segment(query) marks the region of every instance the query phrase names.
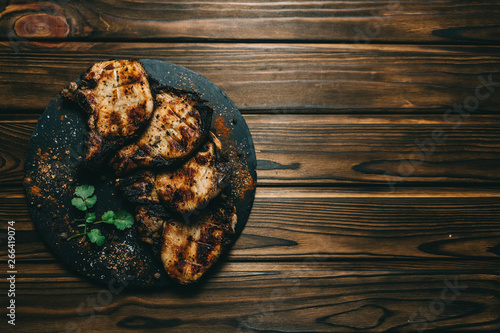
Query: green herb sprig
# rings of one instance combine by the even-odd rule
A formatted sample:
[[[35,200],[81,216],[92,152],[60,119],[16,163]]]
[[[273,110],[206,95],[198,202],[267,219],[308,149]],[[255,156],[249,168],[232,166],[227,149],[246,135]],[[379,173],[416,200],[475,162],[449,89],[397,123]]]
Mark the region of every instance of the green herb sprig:
[[[114,225],[117,229],[122,230],[132,227],[134,220],[132,215],[126,211],[121,210],[116,213],[111,210],[109,210],[102,214],[101,219],[97,220],[96,214],[87,210],[91,209],[96,203],[97,199],[94,186],[90,185],[80,185],[75,188],[74,197],[71,202],[78,210],[86,212],[84,219],[75,219],[75,221],[85,222],[77,226],[85,228],[82,233],[78,233],[66,239],[69,240],[68,241],[77,237],[83,237],[84,241],[88,237],[91,242],[101,246],[105,243],[105,236],[102,235],[101,230],[97,228],[92,228],[90,231],[90,227],[101,223]]]

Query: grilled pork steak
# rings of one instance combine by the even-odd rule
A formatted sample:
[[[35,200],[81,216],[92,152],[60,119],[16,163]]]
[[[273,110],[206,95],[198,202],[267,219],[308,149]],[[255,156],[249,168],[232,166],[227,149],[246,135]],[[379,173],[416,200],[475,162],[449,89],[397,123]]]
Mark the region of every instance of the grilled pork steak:
[[[211,132],[209,138],[196,154],[176,170],[157,173],[148,171],[126,178],[117,180],[118,185],[127,199],[131,202],[157,204],[164,204],[170,209],[178,213],[188,213],[205,206],[209,201],[216,197],[229,182],[231,170],[230,163],[226,161],[220,153],[221,144],[218,138]]]
[[[84,143],[85,151],[83,160],[87,167],[96,168],[111,157],[110,163],[118,177],[117,185],[128,201],[139,204],[136,208],[136,222],[141,240],[152,245],[155,253],[162,262],[165,270],[171,278],[183,284],[197,281],[217,260],[233,240],[237,218],[235,205],[220,192],[229,184],[232,174],[231,165],[223,155],[220,140],[210,130],[213,110],[196,94],[169,87],[152,87],[158,83],[150,79],[140,61],[133,59],[120,61],[106,61],[97,63],[82,75],[80,83],[73,82],[61,91],[61,95],[78,103],[88,114],[87,123],[89,131]]]
[[[80,84],[73,82],[61,91],[61,95],[77,102],[88,114],[87,123],[89,130],[84,146],[86,150],[84,158],[84,162],[89,166],[94,167],[98,166],[108,153],[136,137],[139,131],[149,120],[154,108],[154,101],[145,69],[139,60],[106,61],[94,64],[87,72],[82,75]]]
[[[163,87],[155,89],[156,97],[156,105],[150,122],[147,128],[141,135],[137,141],[123,148],[113,157],[111,164],[117,175],[122,175],[140,167],[157,167],[169,166],[184,159],[194,151],[205,138],[209,131],[213,110],[201,99],[197,95],[173,88]]]
[[[155,206],[138,206],[136,218],[138,222],[142,240],[155,245],[160,251],[161,260],[168,275],[180,283],[185,284],[196,281],[213,265],[231,242],[233,237],[237,220],[235,206],[222,200],[216,200],[207,208],[201,211],[197,215],[192,217],[192,223],[188,224],[178,218],[173,218],[166,215],[158,216],[158,212],[162,212],[162,208]]]

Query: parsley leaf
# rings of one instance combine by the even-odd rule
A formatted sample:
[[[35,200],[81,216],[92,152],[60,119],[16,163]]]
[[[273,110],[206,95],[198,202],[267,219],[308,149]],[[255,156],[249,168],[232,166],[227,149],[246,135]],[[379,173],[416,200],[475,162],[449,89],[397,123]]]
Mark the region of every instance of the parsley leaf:
[[[83,199],[85,199],[89,197],[93,194],[95,190],[94,186],[90,185],[80,185],[75,188],[75,195]]]
[[[87,234],[89,238],[89,239],[92,243],[96,243],[98,246],[102,246],[104,244],[105,238],[101,233],[102,232],[98,229],[93,229]]]
[[[101,218],[104,223],[113,224],[114,224],[115,213],[111,210],[109,210],[104,213]]]
[[[93,223],[96,219],[96,214],[94,213],[86,213],[85,219],[86,223]]]
[[[120,230],[124,230],[131,227],[133,225],[134,221],[133,216],[127,212],[125,211],[120,211],[117,213],[111,210],[109,210],[103,214],[101,218],[103,223],[114,224],[115,227]]]
[[[97,197],[94,193],[94,195],[85,199],[86,206],[89,208],[92,208],[95,204],[97,201]]]
[[[119,211],[119,212],[115,214],[114,223],[115,227],[120,230],[124,230],[133,226],[134,220],[132,215],[125,211]]]
[[[77,197],[73,198],[71,202],[73,206],[74,206],[78,209],[82,211],[86,211],[87,210],[87,206],[82,198],[75,198]]]
[[[93,207],[97,201],[97,196],[93,194],[95,190],[94,186],[90,185],[82,185],[75,188],[75,193],[76,197],[72,199],[72,205],[81,211],[85,211],[89,208]]]
[[[95,213],[87,211],[95,205],[97,201],[97,195],[93,193],[96,191],[93,185],[82,185],[75,188],[75,196],[71,201],[72,205],[82,211],[86,212],[84,219],[76,219],[76,221],[82,221],[86,222],[77,226],[85,228],[83,232],[73,235],[67,239],[68,241],[76,237],[83,236],[84,241],[87,236],[91,242],[101,246],[105,243],[105,236],[103,236],[100,230],[96,228],[90,230],[91,225],[96,225],[102,223],[113,224],[118,230],[124,230],[128,228],[131,228],[134,223],[134,219],[132,215],[126,211],[119,211],[116,213],[110,209],[101,215],[101,220],[97,221],[97,217]]]

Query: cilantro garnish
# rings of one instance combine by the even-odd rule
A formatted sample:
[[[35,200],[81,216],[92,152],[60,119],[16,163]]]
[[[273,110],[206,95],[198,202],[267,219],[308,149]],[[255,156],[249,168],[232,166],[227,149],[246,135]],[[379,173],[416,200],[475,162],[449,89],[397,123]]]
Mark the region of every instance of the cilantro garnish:
[[[94,186],[90,185],[83,185],[75,187],[75,196],[70,203],[81,211],[86,211],[85,217],[82,219],[76,219],[76,221],[82,221],[85,223],[77,225],[84,228],[83,233],[77,233],[66,240],[70,240],[76,237],[82,236],[84,240],[88,237],[91,242],[101,246],[105,243],[105,236],[103,236],[100,229],[96,228],[89,229],[91,226],[103,223],[114,225],[117,229],[122,230],[132,227],[134,220],[132,215],[126,211],[121,210],[115,213],[114,211],[109,210],[102,214],[101,219],[97,221],[97,217],[95,213],[87,211],[97,203],[97,196],[94,194],[95,190]]]
[[[134,221],[134,220],[132,215],[125,211],[120,211],[116,213],[110,210],[110,211],[105,212],[102,216],[102,222],[110,224],[113,224],[117,229],[122,230],[126,230],[124,229],[129,228],[133,225]]]
[[[98,246],[102,246],[104,244],[105,238],[101,233],[102,232],[98,229],[93,229],[87,234],[89,238],[89,239],[92,243],[96,243]]]
[[[94,193],[95,189],[93,185],[84,185],[80,186],[77,186],[74,193],[76,197],[72,199],[72,205],[78,209],[82,211],[86,211],[88,209],[93,207],[97,201],[97,197]]]

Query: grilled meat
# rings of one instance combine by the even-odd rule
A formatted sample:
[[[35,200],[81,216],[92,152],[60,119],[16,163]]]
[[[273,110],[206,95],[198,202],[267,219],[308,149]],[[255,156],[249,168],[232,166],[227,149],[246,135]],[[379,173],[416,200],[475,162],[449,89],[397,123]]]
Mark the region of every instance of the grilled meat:
[[[175,212],[184,214],[203,207],[211,200],[216,197],[229,182],[231,170],[230,163],[226,161],[220,153],[221,143],[211,131],[209,138],[196,154],[178,169],[171,171],[164,171],[157,174],[151,171],[146,171],[134,176],[118,180],[117,183],[128,200],[134,202],[140,203],[163,204]]]
[[[208,207],[192,218],[189,224],[178,217],[174,218],[166,216],[161,207],[153,206],[142,206],[138,208],[136,218],[139,225],[139,231],[143,240],[156,246],[156,251],[160,251],[160,257],[166,271],[170,277],[183,284],[191,283],[198,280],[217,260],[231,242],[234,234],[237,218],[235,207],[223,200],[217,200]],[[159,217],[158,212],[163,212]]]
[[[205,138],[209,131],[213,110],[195,94],[168,87],[163,87],[155,90],[156,96],[156,106],[147,129],[141,135],[137,141],[121,149],[112,159],[111,164],[117,175],[122,175],[140,167],[170,166],[184,159],[194,151]]]
[[[127,60],[98,62],[82,75],[79,82],[72,82],[61,91],[61,95],[78,103],[88,115],[87,121],[88,131],[84,144],[85,149],[83,160],[87,167],[95,168],[116,152],[110,162],[119,178],[137,169],[142,170],[126,178],[117,179],[117,185],[130,202],[142,204],[136,207],[136,220],[141,240],[152,245],[155,253],[162,262],[165,270],[171,278],[183,284],[195,282],[213,265],[232,242],[237,221],[236,208],[221,192],[229,183],[232,173],[231,165],[222,154],[221,142],[213,133],[209,132],[213,111],[197,94],[170,87],[154,87],[158,83],[149,77],[139,60]]]
[[[152,205],[150,206],[138,206],[136,210],[136,220],[138,225],[138,229],[139,235],[141,240],[147,243],[154,245],[159,245],[163,229],[163,225],[166,219],[170,217],[171,215],[165,212],[164,208],[160,205]]]
[[[88,114],[87,123],[89,130],[84,146],[86,150],[83,159],[86,164],[94,167],[99,165],[108,153],[136,137],[139,131],[149,120],[154,108],[154,101],[146,72],[140,61],[134,59],[118,61],[105,61],[94,64],[87,72],[82,75],[80,84],[72,82],[66,88],[61,91],[61,95],[78,103]]]

